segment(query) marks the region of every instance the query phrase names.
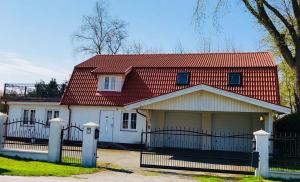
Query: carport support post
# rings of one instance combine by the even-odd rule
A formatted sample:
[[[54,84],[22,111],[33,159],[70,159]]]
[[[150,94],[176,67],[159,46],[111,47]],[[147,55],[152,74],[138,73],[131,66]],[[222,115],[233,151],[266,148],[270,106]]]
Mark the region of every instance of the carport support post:
[[[50,123],[49,139],[48,148],[48,161],[51,162],[57,163],[60,161],[61,147],[61,137],[63,126],[65,121],[63,119],[59,118],[54,118],[49,121]]]
[[[256,150],[259,154],[259,158],[258,167],[255,171],[255,176],[261,176],[267,178],[269,177],[269,142],[270,134],[263,130],[260,130],[253,133],[255,137],[256,143]]]
[[[95,132],[97,128],[98,130],[99,125],[95,123],[91,122],[90,122],[83,125],[84,126],[82,146],[82,157],[81,166],[86,167],[96,167],[97,149],[97,142],[98,138],[95,137]]]
[[[5,123],[8,116],[5,114],[0,112],[0,151],[2,150],[4,146],[3,147],[4,137],[3,139],[4,133],[4,123]]]

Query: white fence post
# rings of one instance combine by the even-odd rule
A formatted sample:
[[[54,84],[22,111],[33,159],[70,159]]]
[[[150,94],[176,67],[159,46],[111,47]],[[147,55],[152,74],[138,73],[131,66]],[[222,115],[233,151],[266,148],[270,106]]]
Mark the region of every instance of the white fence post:
[[[96,137],[95,139],[95,134],[96,128],[98,131],[98,124],[91,122],[84,124],[82,147],[82,158],[81,165],[85,167],[96,167],[97,148],[97,143],[98,139]]]
[[[256,150],[259,154],[259,158],[258,167],[255,171],[255,176],[261,176],[267,178],[269,177],[269,142],[270,134],[263,130],[260,130],[253,133],[255,135],[256,145]]]
[[[60,158],[61,142],[61,131],[63,128],[64,123],[65,121],[63,119],[59,118],[54,118],[49,121],[50,123],[49,139],[48,150],[48,161],[51,162],[55,162],[55,163],[59,162]]]
[[[2,113],[0,113],[0,151],[2,150],[4,146],[3,147],[4,137],[3,139],[4,133],[4,123],[5,123],[8,116],[6,114]]]

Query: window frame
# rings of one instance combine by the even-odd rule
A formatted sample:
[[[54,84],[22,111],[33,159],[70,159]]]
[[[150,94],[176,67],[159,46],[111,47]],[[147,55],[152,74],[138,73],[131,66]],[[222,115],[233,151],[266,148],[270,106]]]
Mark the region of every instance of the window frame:
[[[58,118],[60,114],[60,110],[54,109],[47,109],[46,112],[45,121],[46,119],[46,126],[49,126],[50,125],[49,121],[54,118],[55,118],[55,112],[58,112]],[[48,116],[48,112],[51,112],[51,116],[49,119]]]
[[[176,85],[183,86],[191,84],[190,83],[190,77],[191,73],[189,72],[184,71],[182,72],[177,72],[176,77]],[[187,78],[187,83],[179,83],[179,79],[181,74],[184,74]]]
[[[28,126],[33,126],[35,124],[36,118],[36,109],[32,108],[23,108],[22,111],[22,124]],[[25,112],[25,111],[27,111],[26,115]]]
[[[243,76],[241,72],[229,72],[228,75],[228,86],[242,86],[243,84]],[[231,83],[230,80],[231,75],[239,75],[239,83]]]
[[[100,80],[103,80],[98,83],[100,83],[99,87],[99,91],[117,91],[117,76],[102,76],[104,77]]]
[[[122,113],[121,122],[121,131],[131,131],[136,132],[137,130],[138,117],[137,113],[133,112],[124,112]],[[124,115],[126,114],[128,115],[127,124],[127,128],[124,128]],[[132,124],[133,120],[132,120],[134,117],[133,117],[135,114],[135,124],[135,128],[132,128]]]

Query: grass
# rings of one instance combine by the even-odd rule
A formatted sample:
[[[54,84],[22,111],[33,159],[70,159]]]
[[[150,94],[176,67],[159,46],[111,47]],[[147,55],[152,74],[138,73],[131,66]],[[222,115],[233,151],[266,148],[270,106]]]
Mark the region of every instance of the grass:
[[[194,179],[200,182],[224,182],[228,181],[241,182],[281,182],[285,180],[268,179],[265,179],[257,177],[244,176],[236,177],[226,177],[208,176],[197,176],[199,177],[195,177]],[[287,181],[291,182],[295,182],[298,180],[287,180]]]
[[[80,174],[84,174],[97,172],[105,169],[102,168],[86,168],[78,166],[67,165],[57,164],[45,162],[35,161],[25,160],[13,158],[9,158],[0,156],[0,175],[5,175],[26,176],[59,176],[63,177],[68,176]]]

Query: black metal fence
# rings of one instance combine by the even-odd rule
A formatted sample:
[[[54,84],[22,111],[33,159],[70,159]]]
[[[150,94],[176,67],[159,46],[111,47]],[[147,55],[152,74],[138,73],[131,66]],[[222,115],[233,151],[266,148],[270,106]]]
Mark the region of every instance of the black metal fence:
[[[74,124],[72,125],[62,129],[61,134],[61,142],[62,140],[61,147],[60,163],[76,164],[80,164],[81,163],[82,145],[83,129],[78,125]]]
[[[141,137],[141,142],[142,146],[141,150],[140,163],[140,167],[166,168],[173,169],[182,169],[206,171],[252,174],[253,173],[258,162],[258,154],[252,152],[252,145],[253,136],[252,134],[232,133],[228,134],[222,133],[210,133],[193,130],[171,129],[165,129],[161,130],[160,129],[149,132],[142,132]]]
[[[271,136],[270,141],[271,150],[270,153],[270,158],[269,162],[271,170],[292,171],[299,171],[300,169],[300,135],[294,132],[278,132]]]
[[[49,125],[46,124],[46,122],[40,121],[35,121],[15,120],[11,120],[13,121],[8,121],[4,123],[4,125],[3,130],[4,128],[3,142],[4,148],[9,149],[34,150],[43,151],[47,151],[48,149],[49,129]]]

